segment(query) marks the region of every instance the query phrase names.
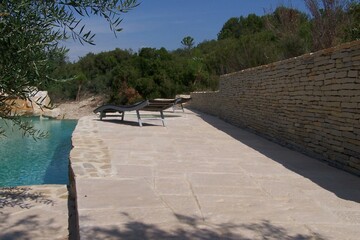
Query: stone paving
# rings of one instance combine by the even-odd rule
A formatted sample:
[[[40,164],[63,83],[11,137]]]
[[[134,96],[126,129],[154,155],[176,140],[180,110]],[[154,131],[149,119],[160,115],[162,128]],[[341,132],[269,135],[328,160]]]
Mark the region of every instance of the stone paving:
[[[84,239],[355,239],[360,239],[360,178],[329,166],[321,162],[280,146],[253,134],[228,124],[215,117],[186,109],[186,112],[166,113],[166,127],[162,127],[160,120],[144,120],[144,127],[138,126],[134,115],[125,115],[125,123],[113,117],[101,122],[95,115],[80,119],[73,135],[73,149],[70,156],[76,182],[80,237]]]
[[[69,235],[68,226],[68,191],[66,185],[40,185],[36,186],[27,186],[8,188],[0,188],[0,240],[24,240],[33,239],[46,240],[50,239],[59,240],[63,240],[68,239]]]

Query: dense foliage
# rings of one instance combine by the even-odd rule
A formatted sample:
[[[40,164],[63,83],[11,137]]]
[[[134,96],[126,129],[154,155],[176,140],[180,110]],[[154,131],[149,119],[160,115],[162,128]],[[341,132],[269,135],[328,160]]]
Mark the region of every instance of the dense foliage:
[[[252,15],[231,18],[225,23],[220,31],[216,40],[202,42],[195,46],[194,39],[190,36],[184,37],[178,44],[183,47],[172,52],[165,49],[143,48],[138,51],[116,49],[112,51],[96,54],[90,53],[75,63],[67,63],[60,61],[54,76],[65,78],[76,76],[72,81],[55,83],[57,84],[50,86],[51,95],[56,99],[77,99],[87,94],[103,94],[108,97],[108,101],[120,104],[125,104],[137,101],[141,99],[161,98],[170,98],[178,94],[199,90],[215,90],[220,75],[300,55],[309,52],[336,45],[343,42],[359,39],[359,14],[360,4],[355,2],[324,0],[305,0],[309,10],[310,16],[295,9],[279,7],[273,12],[262,16]]]
[[[93,35],[81,22],[82,17],[91,15],[100,16],[107,20],[112,31],[116,32],[121,30],[120,25],[121,20],[120,16],[124,13],[137,6],[136,0],[84,0],[80,1],[66,0],[44,0],[40,1],[24,0],[5,0],[0,2],[0,114],[0,118],[12,118],[10,113],[13,105],[13,99],[18,98],[24,98],[33,92],[34,87],[41,89],[47,88],[46,82],[52,81],[49,75],[55,71],[55,67],[59,67],[56,61],[63,61],[66,50],[58,46],[59,41],[70,38],[83,43],[93,44]],[[23,126],[20,122],[17,122],[20,128],[25,129],[24,133],[29,133],[27,126]]]

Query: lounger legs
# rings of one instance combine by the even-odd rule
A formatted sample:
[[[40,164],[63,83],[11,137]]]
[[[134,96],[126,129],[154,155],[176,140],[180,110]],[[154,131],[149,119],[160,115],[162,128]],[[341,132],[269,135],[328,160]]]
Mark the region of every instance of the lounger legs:
[[[177,108],[179,109],[181,106],[181,110],[184,112],[185,112],[184,109],[183,104],[181,103],[177,104],[174,104],[172,108],[174,113]]]
[[[139,111],[137,110],[136,112],[138,120],[139,125],[140,127],[144,126],[142,124],[142,122]],[[163,111],[160,111],[161,119],[163,125],[165,128],[165,121]]]
[[[136,110],[138,121],[140,127],[142,127],[142,122],[140,116],[140,114],[138,110]]]
[[[160,111],[161,119],[164,127],[165,127],[165,123],[163,111]]]

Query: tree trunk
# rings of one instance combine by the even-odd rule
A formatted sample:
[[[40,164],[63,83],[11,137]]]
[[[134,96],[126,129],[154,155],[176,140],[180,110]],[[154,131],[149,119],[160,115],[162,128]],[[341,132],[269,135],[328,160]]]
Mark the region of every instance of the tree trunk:
[[[76,97],[76,101],[80,101],[80,95],[82,84],[79,84],[78,87],[78,89]]]

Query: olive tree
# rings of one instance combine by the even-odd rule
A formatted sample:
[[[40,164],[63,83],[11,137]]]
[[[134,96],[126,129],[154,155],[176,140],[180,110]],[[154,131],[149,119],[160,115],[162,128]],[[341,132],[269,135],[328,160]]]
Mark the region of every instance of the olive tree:
[[[5,0],[0,2],[0,113],[0,118],[7,119],[13,119],[19,127],[24,129],[26,134],[34,135],[29,127],[23,125],[10,114],[12,102],[10,99],[17,98],[25,98],[29,91],[29,86],[40,88],[50,80],[49,75],[51,68],[50,60],[54,56],[63,54],[68,50],[59,46],[59,42],[71,38],[83,44],[94,44],[94,35],[82,22],[83,17],[99,16],[106,20],[110,27],[110,31],[117,32],[123,30],[120,26],[123,14],[136,7],[139,3],[135,0],[44,0],[40,1],[24,0]]]

